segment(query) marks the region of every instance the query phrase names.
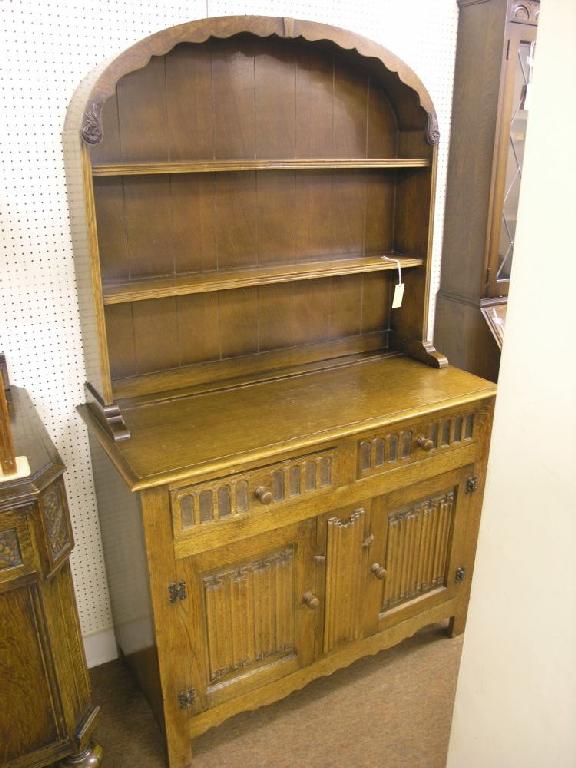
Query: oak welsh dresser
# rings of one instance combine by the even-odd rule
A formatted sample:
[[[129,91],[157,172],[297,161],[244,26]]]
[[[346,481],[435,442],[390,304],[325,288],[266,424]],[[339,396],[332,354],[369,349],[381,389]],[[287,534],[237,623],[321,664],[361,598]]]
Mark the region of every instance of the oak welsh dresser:
[[[199,20],[163,31],[136,44],[82,85],[74,103],[82,102],[81,153],[86,208],[73,207],[78,282],[85,341],[89,402],[79,409],[88,425],[116,634],[120,649],[137,676],[164,730],[170,768],[190,765],[193,737],[236,713],[277,700],[313,679],[401,641],[428,623],[448,620],[452,635],[464,629],[479,521],[495,385],[450,366],[428,341],[427,314],[438,129],[432,101],[416,75],[395,55],[366,39],[340,29],[294,19],[244,16]],[[79,139],[70,117],[66,142],[72,158]],[[405,296],[398,305],[399,268]]]
[[[8,383],[0,354],[0,767],[5,768],[41,768],[59,760],[67,768],[97,768],[101,763],[102,749],[91,741],[99,710],[93,703],[80,629],[69,562],[73,541],[63,477],[65,468],[25,389],[12,386],[4,393],[3,381]],[[15,457],[28,459],[25,471]]]

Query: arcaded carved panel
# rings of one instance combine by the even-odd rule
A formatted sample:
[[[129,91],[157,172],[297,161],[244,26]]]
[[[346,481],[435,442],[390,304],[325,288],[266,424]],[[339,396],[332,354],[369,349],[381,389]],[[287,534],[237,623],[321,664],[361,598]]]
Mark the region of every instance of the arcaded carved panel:
[[[63,503],[61,492],[58,483],[45,492],[42,498],[42,511],[44,523],[44,528],[51,557],[53,561],[57,560],[70,544],[69,532],[66,509]]]
[[[475,413],[451,415],[408,428],[386,432],[360,440],[358,444],[358,473],[360,477],[381,472],[387,469],[412,461],[418,460],[443,449],[457,447],[475,439],[476,420]]]
[[[286,548],[259,560],[212,574],[203,579],[208,645],[209,679],[213,683],[279,657],[295,652],[294,628],[295,624],[295,609],[294,586],[295,573],[293,548]]]
[[[362,545],[365,540],[365,510],[361,508],[354,511],[349,518],[341,519],[334,517],[328,520],[328,531],[326,561],[327,574],[326,587],[326,602],[324,636],[324,652],[328,653],[339,644],[358,639],[361,635],[361,612],[359,608],[362,598],[362,585],[367,567],[368,549]]]
[[[175,531],[185,530],[195,526],[229,519],[251,512],[263,511],[277,504],[297,500],[301,497],[329,489],[334,483],[334,451],[327,451],[284,461],[269,467],[238,475],[233,475],[216,480],[187,487],[174,492],[172,502],[176,520]]]
[[[0,570],[12,568],[22,564],[22,559],[17,532],[15,529],[10,529],[0,532]]]
[[[387,610],[426,593],[446,585],[446,573],[448,558],[448,549],[453,523],[455,496],[453,489],[442,494],[427,498],[409,506],[390,512],[388,523],[388,535],[386,555],[386,574],[384,589],[382,610]]]

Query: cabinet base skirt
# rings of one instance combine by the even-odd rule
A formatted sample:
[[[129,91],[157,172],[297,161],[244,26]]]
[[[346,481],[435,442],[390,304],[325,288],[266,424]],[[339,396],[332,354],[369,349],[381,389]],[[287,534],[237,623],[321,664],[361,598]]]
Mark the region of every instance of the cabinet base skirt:
[[[460,622],[460,615],[462,611],[460,598],[456,598],[426,610],[379,633],[341,647],[329,655],[308,666],[269,684],[194,716],[190,721],[188,733],[191,739],[201,734],[240,712],[253,710],[281,699],[317,678],[329,675],[363,657],[375,654],[392,647],[411,636],[424,627],[447,619],[458,624],[459,632],[463,631],[463,624],[465,617]],[[190,761],[175,765],[172,760],[169,768],[184,768]]]

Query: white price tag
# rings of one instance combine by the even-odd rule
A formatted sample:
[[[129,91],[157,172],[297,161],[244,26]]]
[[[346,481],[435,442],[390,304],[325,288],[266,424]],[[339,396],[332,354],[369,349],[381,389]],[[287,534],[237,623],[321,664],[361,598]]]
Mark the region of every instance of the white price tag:
[[[401,307],[402,302],[404,293],[404,283],[397,283],[394,288],[394,292],[392,304],[392,309]]]
[[[383,255],[385,256],[381,256],[382,260],[387,261],[391,261],[396,263],[398,271],[398,283],[394,287],[394,293],[391,308],[393,309],[401,307],[402,302],[404,293],[404,284],[402,281],[402,275],[401,264],[399,260]]]

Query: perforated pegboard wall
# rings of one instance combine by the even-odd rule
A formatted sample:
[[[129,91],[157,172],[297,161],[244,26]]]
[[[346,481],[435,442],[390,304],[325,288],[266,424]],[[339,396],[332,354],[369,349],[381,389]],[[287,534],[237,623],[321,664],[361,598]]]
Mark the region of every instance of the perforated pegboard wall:
[[[12,382],[28,389],[68,469],[66,479],[76,541],[72,564],[83,634],[102,632],[111,626],[111,621],[86,434],[74,407],[83,400],[84,369],[76,294],[61,142],[61,133],[68,104],[77,85],[90,70],[145,36],[163,28],[207,15],[256,14],[306,18],[348,28],[378,41],[398,54],[417,72],[429,90],[437,110],[441,135],[439,156],[432,295],[438,286],[457,16],[456,0],[218,0],[155,0],[102,0],[92,3],[69,0],[0,0],[0,48],[3,52],[0,113],[0,207],[2,254],[0,277],[0,349],[6,351]]]

